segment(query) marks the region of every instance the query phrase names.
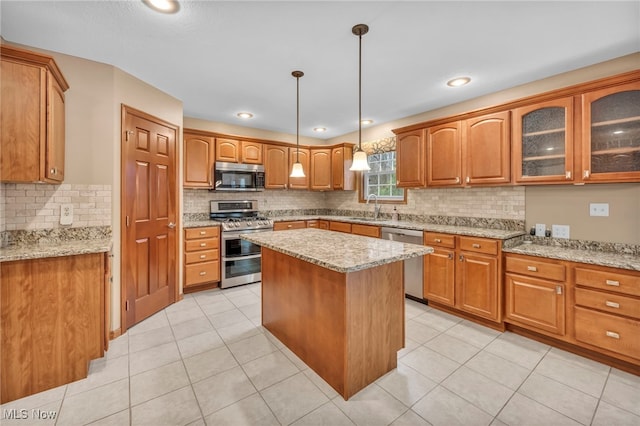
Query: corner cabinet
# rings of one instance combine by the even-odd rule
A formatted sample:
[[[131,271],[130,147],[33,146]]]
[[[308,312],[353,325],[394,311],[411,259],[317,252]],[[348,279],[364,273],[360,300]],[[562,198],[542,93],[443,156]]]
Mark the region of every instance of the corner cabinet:
[[[183,133],[184,151],[184,175],[183,186],[186,188],[213,188],[213,169],[215,145],[215,141],[214,137],[187,133]]]
[[[397,187],[404,188],[424,187],[426,184],[426,179],[425,164],[426,160],[425,145],[425,129],[415,130],[397,134],[396,151],[396,159],[397,163],[396,168]]]
[[[288,169],[289,159],[289,148],[286,146],[265,144],[263,147],[263,152],[265,171],[265,189],[286,189],[288,186],[289,173]]]
[[[515,109],[513,113],[513,167],[516,183],[570,183],[574,181],[574,136],[573,131],[574,109],[574,100],[572,96],[560,99],[536,104]]]
[[[640,181],[640,82],[635,82],[586,93],[581,96],[583,114],[582,137],[582,161],[583,165],[582,178],[585,182],[613,182]]]
[[[1,49],[1,107],[0,167],[2,171],[0,179],[4,182],[37,182],[60,183],[64,180],[65,134],[65,92],[69,86],[52,57],[2,44]]]

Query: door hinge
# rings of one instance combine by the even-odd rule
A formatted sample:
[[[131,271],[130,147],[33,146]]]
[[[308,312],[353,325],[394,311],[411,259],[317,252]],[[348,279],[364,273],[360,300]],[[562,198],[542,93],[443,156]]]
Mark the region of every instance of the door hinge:
[[[126,300],[125,303],[125,311],[129,311],[129,305],[130,307],[129,300]]]

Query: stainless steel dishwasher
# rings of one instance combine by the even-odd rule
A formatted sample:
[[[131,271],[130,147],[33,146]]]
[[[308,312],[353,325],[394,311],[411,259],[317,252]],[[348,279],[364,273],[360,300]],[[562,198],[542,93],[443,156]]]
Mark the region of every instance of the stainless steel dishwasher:
[[[405,294],[421,300],[423,299],[423,257],[422,256],[404,260],[404,280]],[[416,230],[398,228],[382,227],[381,232],[381,238],[383,239],[420,245],[423,245],[423,232]]]

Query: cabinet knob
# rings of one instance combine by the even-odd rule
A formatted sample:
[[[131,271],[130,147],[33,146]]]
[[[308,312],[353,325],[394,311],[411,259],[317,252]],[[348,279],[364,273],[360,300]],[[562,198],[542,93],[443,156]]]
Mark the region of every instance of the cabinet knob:
[[[200,255],[200,259],[205,259],[206,257],[206,255]]]
[[[611,286],[619,287],[620,285],[619,281],[613,280],[608,280],[608,279],[605,281],[606,285]]]
[[[481,245],[477,243],[473,243],[472,246],[473,248],[477,248],[477,249],[481,248]]]
[[[462,263],[464,261],[464,257],[465,256],[461,255],[460,254],[459,259]]]
[[[583,178],[587,179],[588,178],[590,177],[590,171],[588,170],[584,170],[583,174]]]
[[[466,178],[466,183],[470,183],[470,178],[468,175]]]
[[[566,171],[565,175],[565,179],[570,180],[572,177],[572,172],[570,171]]]
[[[537,267],[533,266],[527,266],[527,270],[533,272],[537,272]]]
[[[460,177],[456,177],[455,182],[456,183],[460,183]]]
[[[439,243],[441,243],[441,239],[437,238],[436,239],[435,237],[434,242]]]
[[[556,285],[556,294],[560,295],[563,294],[563,289],[561,285]]]
[[[607,307],[614,308],[618,309],[620,306],[620,304],[615,302],[607,301],[605,301],[605,304]]]
[[[200,247],[205,247],[208,245],[205,243],[200,243]]]
[[[202,235],[206,235],[206,231],[200,231],[200,233],[198,234]]]
[[[203,271],[199,273],[200,276],[204,276],[208,273],[204,271]]]
[[[51,168],[50,171],[50,173],[54,175],[57,174],[57,169],[55,168]]]
[[[448,254],[448,259],[451,260],[453,259],[453,254],[451,253]]]

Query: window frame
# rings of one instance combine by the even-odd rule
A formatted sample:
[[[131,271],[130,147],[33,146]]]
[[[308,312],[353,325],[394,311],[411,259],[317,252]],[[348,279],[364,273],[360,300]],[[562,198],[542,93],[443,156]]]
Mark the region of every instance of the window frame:
[[[365,190],[365,184],[368,174],[369,173],[364,171],[357,174],[359,201],[361,203],[366,203]],[[403,193],[402,198],[399,197],[395,198],[378,198],[378,204],[407,204],[407,188],[400,188]],[[390,152],[397,152],[394,150],[392,151],[378,152],[367,155],[368,161],[370,156],[375,155],[379,155],[386,154]],[[397,156],[396,158],[396,167],[397,165]],[[397,186],[393,185],[394,187],[398,188]],[[397,168],[396,171],[397,174]]]

